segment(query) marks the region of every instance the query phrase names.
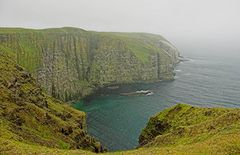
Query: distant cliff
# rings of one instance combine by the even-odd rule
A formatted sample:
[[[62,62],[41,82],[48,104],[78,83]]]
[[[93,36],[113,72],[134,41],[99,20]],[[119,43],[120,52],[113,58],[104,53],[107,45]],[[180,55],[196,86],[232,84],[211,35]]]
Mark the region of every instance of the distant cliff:
[[[76,99],[88,95],[95,89],[102,86],[113,84],[165,80],[173,79],[173,67],[178,61],[178,52],[176,48],[164,38],[158,35],[142,33],[108,33],[87,31],[76,28],[69,28],[47,29],[40,30],[13,28],[0,28],[0,49],[11,56],[19,64],[23,66],[34,75],[37,80],[49,95],[65,101]]]

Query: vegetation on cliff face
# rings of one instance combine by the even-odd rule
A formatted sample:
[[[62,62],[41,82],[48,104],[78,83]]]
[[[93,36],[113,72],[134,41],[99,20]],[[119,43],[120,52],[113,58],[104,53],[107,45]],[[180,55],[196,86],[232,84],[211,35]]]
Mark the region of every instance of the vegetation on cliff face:
[[[102,145],[86,133],[85,113],[74,109],[67,105],[43,93],[39,86],[27,71],[15,63],[11,58],[0,52],[0,126],[0,154],[20,154],[21,150],[12,149],[11,144],[22,149],[22,146],[30,145],[24,149],[31,147],[34,148],[38,146],[43,146],[51,148],[66,149],[83,149],[95,152],[99,152],[103,151]]]
[[[173,79],[173,67],[178,61],[178,53],[177,49],[162,37],[158,35],[139,33],[108,33],[88,31],[76,28],[69,28],[47,29],[39,30],[15,28],[0,28],[0,49],[6,53],[11,54],[12,59],[16,60],[18,64],[24,67],[33,74],[33,75],[48,94],[64,101],[72,100],[90,94],[94,89],[105,85],[114,84],[135,82],[148,81],[153,81],[165,79]]]

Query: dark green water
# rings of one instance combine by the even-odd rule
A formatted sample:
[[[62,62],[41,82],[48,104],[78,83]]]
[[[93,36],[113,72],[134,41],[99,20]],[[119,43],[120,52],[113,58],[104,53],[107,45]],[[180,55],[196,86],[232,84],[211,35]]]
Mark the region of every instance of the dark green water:
[[[151,116],[160,111],[177,103],[186,103],[199,106],[212,107],[216,106],[231,107],[240,107],[240,79],[240,70],[238,69],[240,65],[239,57],[213,57],[205,55],[190,55],[191,60],[180,64],[175,68],[176,76],[174,81],[169,82],[165,82],[145,84],[139,84],[123,85],[118,89],[115,90],[103,89],[99,91],[91,97],[74,105],[75,108],[85,111],[87,114],[87,118],[88,130],[90,134],[96,137],[110,150],[121,150],[132,149],[138,145],[138,138],[142,129],[144,128],[150,116]],[[138,90],[150,90],[155,93],[151,96],[121,96],[120,93],[137,91]]]

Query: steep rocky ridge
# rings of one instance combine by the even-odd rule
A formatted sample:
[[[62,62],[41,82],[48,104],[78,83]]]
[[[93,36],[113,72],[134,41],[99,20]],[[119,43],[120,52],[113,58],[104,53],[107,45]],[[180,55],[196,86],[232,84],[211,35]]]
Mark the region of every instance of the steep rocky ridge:
[[[0,124],[0,154],[18,154],[18,152],[8,152],[8,147],[4,144],[8,141],[19,143],[25,143],[31,145],[38,145],[51,148],[66,149],[78,149],[89,150],[95,152],[102,152],[103,149],[100,143],[86,133],[86,118],[85,113],[74,109],[67,105],[43,93],[40,87],[28,72],[20,66],[16,64],[11,58],[7,56],[0,51]]]
[[[161,36],[157,35],[142,33],[108,33],[88,31],[76,28],[70,28],[48,29],[39,30],[14,28],[0,28],[0,49],[11,55],[17,62],[31,72],[40,84],[48,94],[59,99],[66,101],[72,100],[89,94],[96,88],[106,85],[123,83],[152,81],[173,79],[173,67],[178,61],[178,51],[174,46]]]

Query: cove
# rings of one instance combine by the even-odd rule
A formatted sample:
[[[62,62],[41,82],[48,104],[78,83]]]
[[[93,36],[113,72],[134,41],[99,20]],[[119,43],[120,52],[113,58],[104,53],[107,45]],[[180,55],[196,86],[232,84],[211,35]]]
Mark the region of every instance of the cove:
[[[240,107],[240,100],[239,96],[240,92],[240,80],[237,78],[240,77],[239,65],[240,65],[238,60],[233,58],[226,59],[226,57],[211,57],[207,55],[188,55],[191,60],[178,64],[175,69],[176,76],[174,81],[162,82],[143,84],[135,84],[121,85],[116,89],[112,89],[104,88],[89,97],[74,104],[74,108],[87,112],[87,122],[88,132],[93,136],[99,139],[104,146],[110,151],[133,149],[138,146],[138,137],[141,131],[145,126],[150,117],[164,109],[172,106],[177,103],[186,103],[199,106],[210,107],[220,106],[225,107]],[[135,96],[124,96],[120,93],[139,91],[137,90],[151,90],[154,94],[150,96],[143,95]]]

